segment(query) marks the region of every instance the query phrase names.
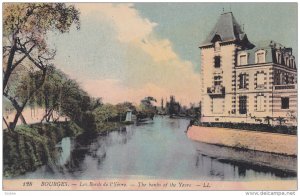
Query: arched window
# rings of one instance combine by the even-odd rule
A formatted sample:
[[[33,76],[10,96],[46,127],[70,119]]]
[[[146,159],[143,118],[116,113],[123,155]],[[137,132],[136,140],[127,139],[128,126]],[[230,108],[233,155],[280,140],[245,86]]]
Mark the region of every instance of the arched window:
[[[214,50],[216,51],[220,51],[220,42],[218,41],[216,41],[214,45]]]
[[[290,59],[290,66],[291,68],[295,68],[295,67],[294,64],[295,66],[294,62],[294,58],[292,56]]]
[[[286,66],[290,66],[289,61],[289,56],[285,56],[285,64]]]
[[[255,58],[255,62],[258,63],[265,63],[265,57],[266,53],[265,50],[258,50],[256,53]]]
[[[280,64],[281,64],[281,61],[282,55],[280,51],[276,52],[277,63]]]

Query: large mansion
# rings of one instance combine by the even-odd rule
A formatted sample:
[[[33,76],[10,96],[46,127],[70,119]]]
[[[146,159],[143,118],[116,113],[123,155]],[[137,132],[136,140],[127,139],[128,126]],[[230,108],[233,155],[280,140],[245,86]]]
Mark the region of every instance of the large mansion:
[[[200,45],[201,53],[202,103],[202,122],[228,122],[251,123],[264,123],[277,124],[296,125],[297,113],[297,69],[295,59],[292,52],[292,48],[288,48],[274,41],[267,41],[263,43],[254,44],[249,41],[246,34],[237,22],[232,13],[222,13],[217,23],[205,41]]]

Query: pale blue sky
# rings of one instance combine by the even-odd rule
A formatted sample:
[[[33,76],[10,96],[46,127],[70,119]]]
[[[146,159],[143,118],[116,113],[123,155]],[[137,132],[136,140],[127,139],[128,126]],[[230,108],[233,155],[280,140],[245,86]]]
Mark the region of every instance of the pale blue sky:
[[[218,17],[222,13],[224,8],[225,12],[232,11],[240,25],[244,24],[244,29],[247,34],[250,41],[254,43],[265,40],[273,40],[278,42],[287,47],[293,47],[294,55],[297,56],[297,3],[136,3],[135,6],[140,12],[144,16],[159,24],[154,30],[162,37],[168,37],[173,44],[174,50],[183,58],[191,61],[198,67],[200,64],[200,58],[198,46],[202,42],[212,29],[217,21]]]
[[[114,103],[125,101],[137,102],[147,96],[153,96],[158,99],[175,95],[178,100],[185,104],[200,102],[200,78],[199,67],[201,63],[199,46],[215,25],[224,7],[225,12],[232,11],[239,24],[243,25],[250,41],[254,43],[263,40],[273,40],[293,49],[296,57],[297,49],[297,3],[185,3],[137,3],[133,4],[115,3],[76,3],[75,5],[80,11],[81,28],[78,32],[74,27],[68,34],[53,34],[49,36],[49,40],[57,49],[55,64],[73,78],[77,79],[84,89],[88,91],[92,96],[103,97],[104,101]]]

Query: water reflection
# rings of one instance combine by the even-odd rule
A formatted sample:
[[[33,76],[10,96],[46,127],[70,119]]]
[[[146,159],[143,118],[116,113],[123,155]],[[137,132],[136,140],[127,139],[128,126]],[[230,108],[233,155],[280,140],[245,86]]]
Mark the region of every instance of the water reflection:
[[[279,157],[267,154],[253,154],[253,152],[239,152],[232,149],[190,141],[185,135],[185,131],[190,121],[183,119],[173,119],[165,117],[155,117],[153,121],[146,121],[138,125],[130,125],[122,127],[117,131],[111,132],[106,135],[82,135],[72,142],[70,155],[62,170],[55,174],[52,174],[45,169],[40,169],[30,174],[26,174],[26,178],[57,178],[90,179],[121,178],[134,179],[142,178],[143,179],[172,179],[215,180],[229,180],[284,179],[295,178],[296,173],[272,169],[266,166],[262,167],[249,164],[253,162],[261,163],[264,159],[274,162],[277,168],[283,165],[291,165],[290,168],[296,167],[296,158],[287,158]],[[250,163],[245,164],[245,160],[250,160]]]
[[[196,168],[202,171],[201,175],[206,176],[210,176],[218,178],[222,180],[247,179],[263,178],[264,179],[287,178],[292,178],[297,176],[296,169],[297,159],[293,157],[289,157],[281,155],[274,155],[269,153],[250,151],[241,151],[231,148],[223,147],[202,143],[196,143],[198,154],[195,163]],[[274,167],[270,167],[266,166],[267,161],[271,161]],[[289,164],[289,167],[288,167],[284,164]],[[280,165],[283,169],[279,169]],[[282,164],[278,164],[279,161]],[[263,159],[264,163],[261,162]],[[230,156],[225,155],[229,154]],[[251,157],[252,159],[248,158]]]
[[[58,151],[57,155],[58,157],[56,163],[57,165],[62,166],[70,159],[72,149],[71,138],[69,137],[65,137],[55,146],[57,151]]]

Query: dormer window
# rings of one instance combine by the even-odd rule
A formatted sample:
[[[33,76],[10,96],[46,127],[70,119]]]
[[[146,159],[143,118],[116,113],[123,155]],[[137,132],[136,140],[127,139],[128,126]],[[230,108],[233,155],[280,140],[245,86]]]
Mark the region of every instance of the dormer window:
[[[294,59],[292,57],[290,60],[290,67],[293,68],[294,68]]]
[[[238,56],[238,61],[239,65],[246,65],[249,63],[247,61],[248,57],[247,53],[244,52],[242,53]]]
[[[285,58],[285,65],[289,67],[290,65],[289,57],[287,55]]]
[[[281,60],[282,56],[280,52],[277,52],[277,63],[280,64],[281,64]]]
[[[265,51],[263,50],[259,50],[256,54],[256,58],[255,56],[256,60],[256,63],[265,63]]]
[[[214,50],[216,51],[220,51],[220,42],[218,40],[216,43],[215,41]]]
[[[221,64],[221,57],[219,56],[215,56],[214,59],[214,67],[216,68],[220,68]]]

